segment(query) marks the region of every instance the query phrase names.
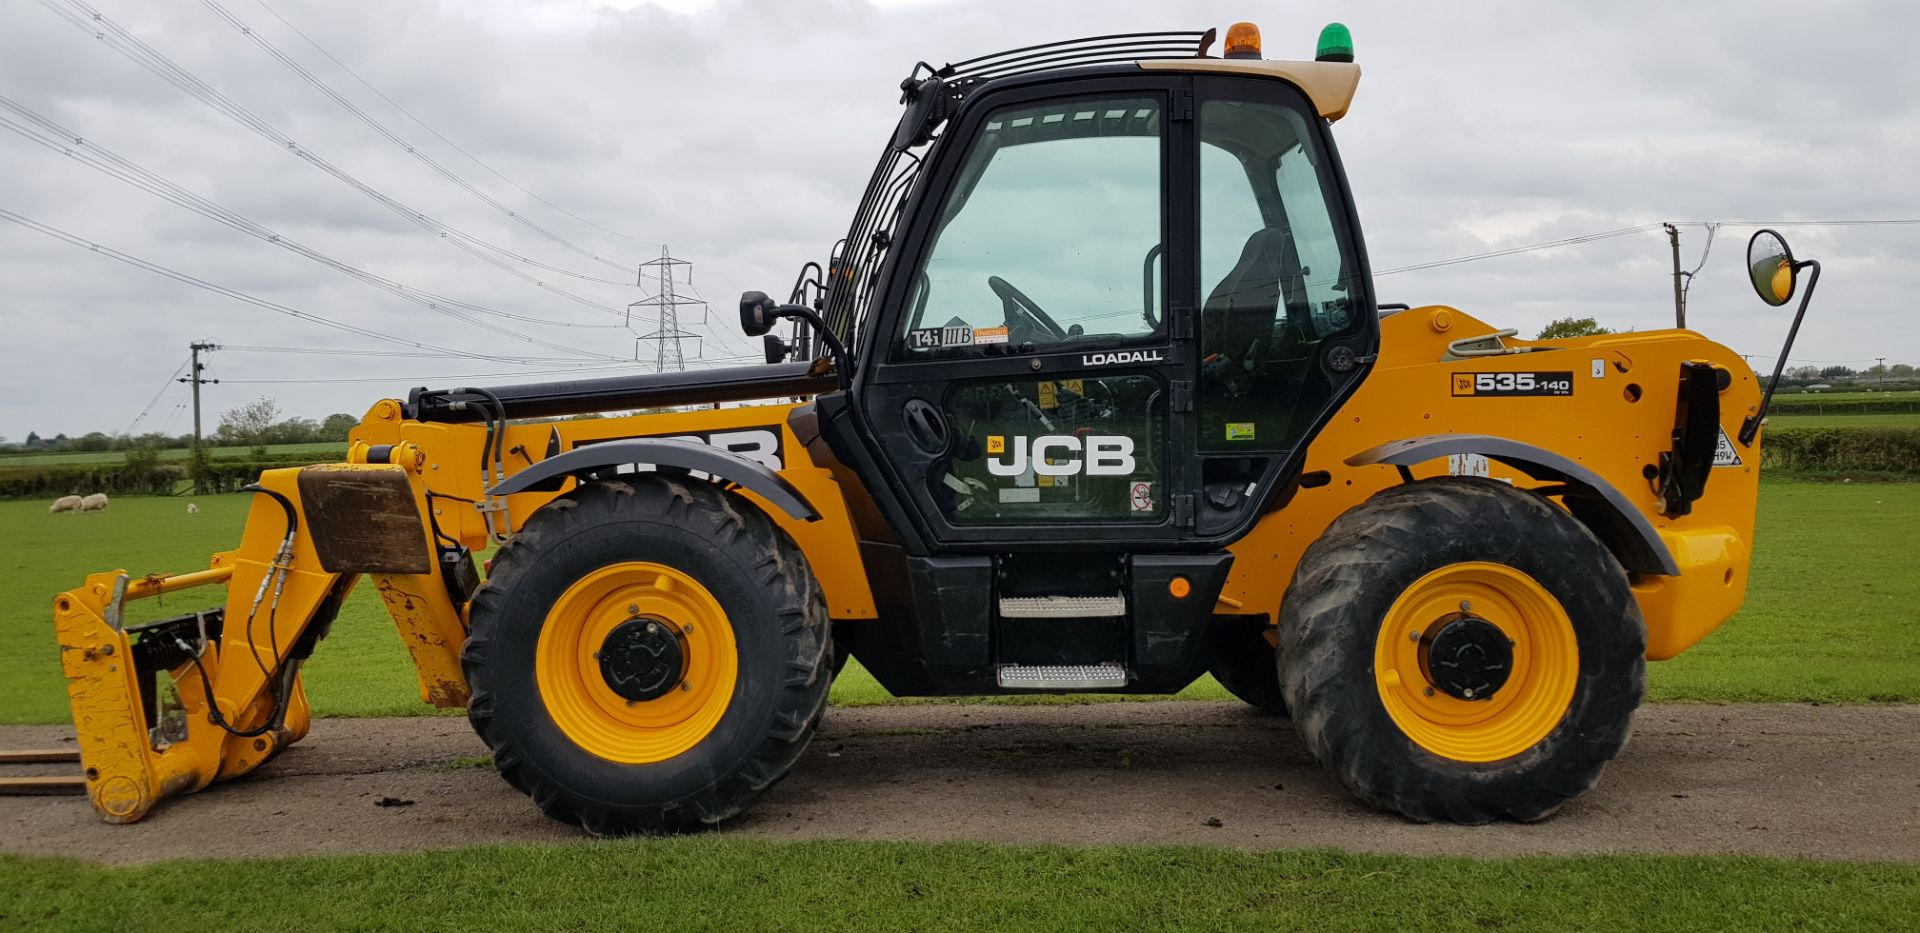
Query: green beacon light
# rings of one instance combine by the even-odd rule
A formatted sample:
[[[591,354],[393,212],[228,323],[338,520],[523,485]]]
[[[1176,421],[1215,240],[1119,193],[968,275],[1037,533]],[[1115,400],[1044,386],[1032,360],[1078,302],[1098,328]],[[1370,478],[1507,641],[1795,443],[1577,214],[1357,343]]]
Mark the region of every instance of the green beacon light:
[[[1354,61],[1353,43],[1349,29],[1344,24],[1336,22],[1326,25],[1320,33],[1316,54],[1317,61],[1350,63]]]

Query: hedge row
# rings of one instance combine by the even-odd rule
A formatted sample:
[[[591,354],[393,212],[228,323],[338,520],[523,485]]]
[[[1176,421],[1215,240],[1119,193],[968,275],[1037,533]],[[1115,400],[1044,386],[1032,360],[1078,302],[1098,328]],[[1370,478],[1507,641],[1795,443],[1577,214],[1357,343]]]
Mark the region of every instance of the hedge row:
[[[1874,428],[1786,428],[1767,428],[1762,439],[1762,467],[1814,472],[1857,472],[1920,475],[1920,428],[1904,427]]]
[[[1815,394],[1776,395],[1770,406],[1769,413],[1783,415],[1806,414],[1885,414],[1920,413],[1920,401],[1912,397],[1895,397],[1883,395],[1834,399]]]
[[[61,496],[106,493],[110,495],[170,495],[190,482],[189,465],[184,463],[168,462],[149,466],[121,464],[75,464],[0,468],[0,498],[57,498]],[[263,470],[307,465],[316,462],[333,462],[333,457],[317,461],[313,456],[279,455],[257,460],[222,459],[211,461],[204,478],[211,493],[232,492],[256,480]]]

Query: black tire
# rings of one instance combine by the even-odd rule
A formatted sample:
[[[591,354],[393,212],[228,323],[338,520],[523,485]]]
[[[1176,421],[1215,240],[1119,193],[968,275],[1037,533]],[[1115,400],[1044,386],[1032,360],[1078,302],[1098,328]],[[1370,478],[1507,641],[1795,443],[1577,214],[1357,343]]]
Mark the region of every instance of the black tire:
[[[741,812],[787,773],[813,736],[831,684],[832,643],[825,601],[801,552],[758,508],[708,482],[643,475],[627,482],[591,482],[543,507],[495,556],[490,577],[476,595],[462,664],[472,692],[469,721],[492,750],[496,768],[513,786],[528,794],[549,817],[604,835],[679,832],[717,823]],[[600,568],[627,561],[651,561],[677,568],[705,586],[724,610],[737,649],[738,671],[728,707],[710,731],[686,752],[649,764],[620,763],[595,755],[570,739],[550,715],[535,674],[536,646],[551,606],[576,581]]]
[[[1444,820],[1473,825],[1499,819],[1538,821],[1589,790],[1626,741],[1645,687],[1645,626],[1623,570],[1605,546],[1580,522],[1545,498],[1490,480],[1454,477],[1405,484],[1385,490],[1340,516],[1304,554],[1285,597],[1281,615],[1280,670],[1283,690],[1297,727],[1314,755],[1349,789],[1372,804],[1421,822]],[[1388,611],[1406,588],[1435,569],[1464,562],[1498,563],[1530,575],[1566,611],[1577,647],[1578,671],[1566,713],[1545,737],[1518,754],[1488,762],[1454,760],[1434,754],[1408,737],[1388,713],[1374,672],[1376,643]]]
[[[1288,711],[1280,682],[1275,648],[1266,638],[1266,622],[1259,620],[1247,622],[1233,620],[1219,622],[1212,635],[1214,642],[1214,658],[1209,672],[1232,695],[1260,711],[1285,717]]]

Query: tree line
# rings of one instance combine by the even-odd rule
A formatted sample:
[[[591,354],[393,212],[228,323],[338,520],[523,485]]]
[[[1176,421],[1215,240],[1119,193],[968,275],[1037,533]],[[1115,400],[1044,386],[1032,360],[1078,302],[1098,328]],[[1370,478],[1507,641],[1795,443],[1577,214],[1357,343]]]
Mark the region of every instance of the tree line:
[[[336,413],[319,420],[296,416],[282,419],[276,400],[264,397],[223,412],[216,427],[207,435],[207,444],[214,446],[244,446],[261,450],[274,445],[334,442],[345,443],[349,432],[360,420],[356,415]],[[0,452],[109,452],[192,448],[193,436],[190,432],[176,435],[155,432],[111,435],[97,431],[75,436],[60,433],[46,437],[31,430],[21,442],[0,437]]]

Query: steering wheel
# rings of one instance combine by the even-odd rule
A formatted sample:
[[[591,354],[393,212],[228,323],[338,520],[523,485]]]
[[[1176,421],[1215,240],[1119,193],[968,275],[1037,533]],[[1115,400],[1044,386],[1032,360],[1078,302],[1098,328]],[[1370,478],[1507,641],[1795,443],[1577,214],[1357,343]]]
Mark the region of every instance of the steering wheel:
[[[1067,331],[1061,327],[1029,297],[1001,277],[991,275],[987,280],[991,289],[1002,299],[1003,308],[1010,334],[1016,323],[1016,315],[1024,315],[1038,325],[1040,330],[1057,342],[1066,340],[1069,336]]]

